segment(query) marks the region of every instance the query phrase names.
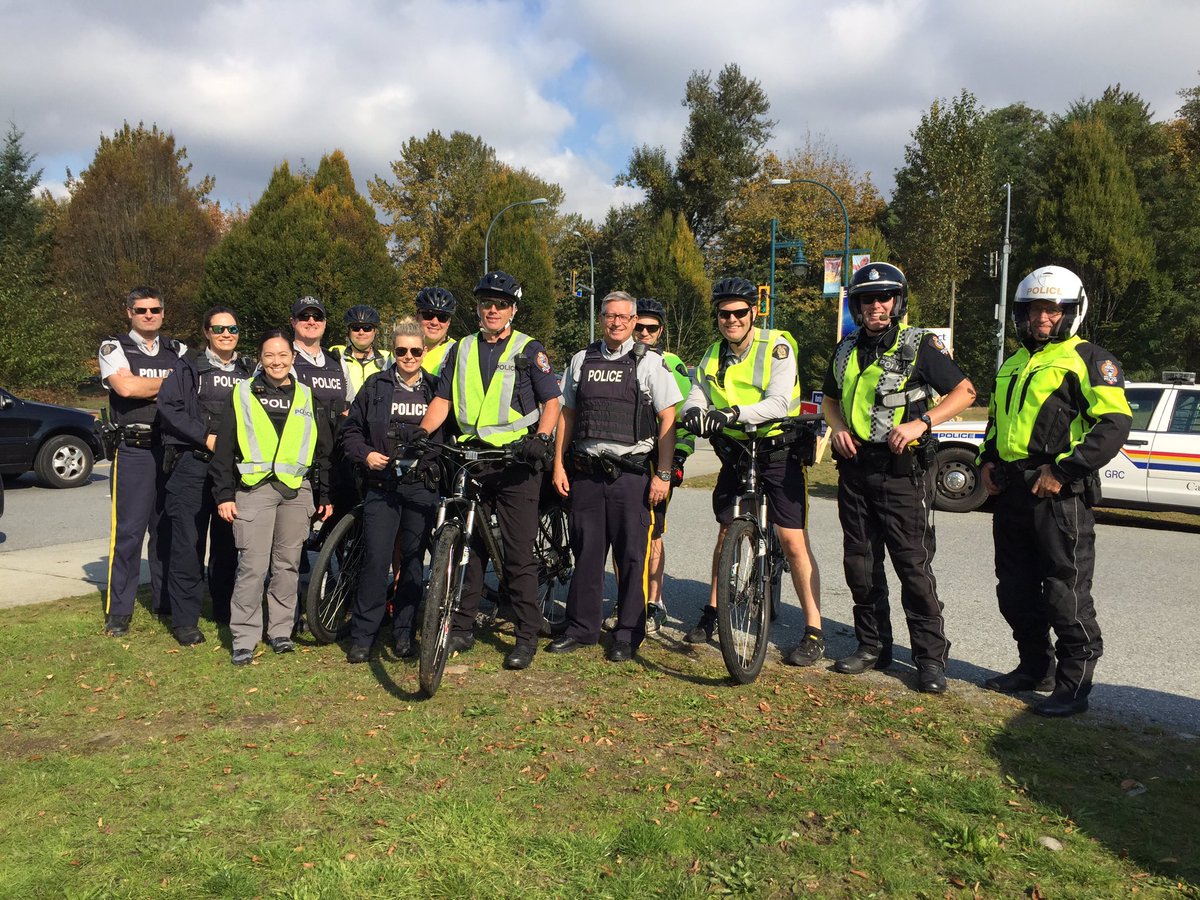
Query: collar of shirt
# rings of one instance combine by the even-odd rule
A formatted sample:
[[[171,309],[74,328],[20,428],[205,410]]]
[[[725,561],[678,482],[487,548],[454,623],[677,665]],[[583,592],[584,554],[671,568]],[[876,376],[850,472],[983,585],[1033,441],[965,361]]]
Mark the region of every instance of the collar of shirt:
[[[616,350],[610,351],[607,345],[602,339],[600,343],[601,354],[607,359],[616,359],[628,353],[631,349],[635,339],[631,336],[624,341]]]
[[[159,350],[161,336],[157,335],[151,342],[147,343],[141,337],[135,330],[130,330],[128,336],[140,347],[144,350],[146,354],[152,356],[157,354]]]
[[[297,355],[302,357],[313,365],[319,367],[323,367],[325,360],[324,351],[319,349],[315,356],[308,353],[298,344],[294,342],[293,348]]]
[[[232,371],[236,368],[237,359],[236,355],[227,363],[221,360],[220,357],[213,353],[211,348],[206,347],[204,352],[210,363],[216,368],[226,372]]]
[[[734,352],[732,347],[727,340],[723,339],[721,353],[722,359],[728,364],[733,364],[741,361],[745,359],[753,346],[753,340],[748,341],[745,350],[739,354]]]

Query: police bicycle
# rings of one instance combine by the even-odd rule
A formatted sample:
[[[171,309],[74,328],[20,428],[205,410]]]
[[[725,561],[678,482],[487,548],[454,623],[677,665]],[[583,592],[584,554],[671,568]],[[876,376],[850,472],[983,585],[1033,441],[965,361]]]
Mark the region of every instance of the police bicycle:
[[[733,520],[727,528],[717,566],[716,616],[722,656],[730,676],[739,684],[753,683],[762,669],[768,644],[770,624],[778,614],[783,575],[789,568],[768,512],[767,497],[760,480],[759,468],[771,455],[799,453],[804,466],[814,464],[817,428],[823,417],[819,413],[765,422],[758,425],[738,425],[748,435],[745,442],[718,436],[713,440],[714,449],[723,461],[730,460],[737,465],[741,482],[733,507]],[[783,432],[761,438],[759,432],[782,426]]]
[[[439,447],[450,491],[439,504],[430,562],[430,576],[425,595],[420,641],[419,684],[428,698],[438,690],[449,653],[449,638],[453,615],[461,606],[463,582],[472,551],[471,540],[478,528],[492,571],[492,579],[485,578],[483,596],[497,607],[497,615],[503,615],[507,590],[503,566],[503,540],[498,519],[488,511],[482,501],[483,487],[479,478],[483,470],[515,464],[511,448],[471,448],[450,444]],[[543,611],[543,633],[565,619],[562,589],[570,580],[574,566],[568,539],[566,508],[559,498],[543,489],[534,554],[538,569],[538,596]]]

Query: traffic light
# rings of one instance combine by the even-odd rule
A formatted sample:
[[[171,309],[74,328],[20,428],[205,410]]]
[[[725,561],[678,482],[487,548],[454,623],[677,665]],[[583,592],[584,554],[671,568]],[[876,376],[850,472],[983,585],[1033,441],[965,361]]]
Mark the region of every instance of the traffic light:
[[[769,316],[771,306],[770,285],[758,285],[758,315],[761,317]]]

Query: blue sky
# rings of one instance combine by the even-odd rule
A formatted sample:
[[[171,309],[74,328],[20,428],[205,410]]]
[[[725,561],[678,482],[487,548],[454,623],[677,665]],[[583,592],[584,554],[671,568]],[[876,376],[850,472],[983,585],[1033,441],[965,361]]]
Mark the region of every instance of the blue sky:
[[[662,144],[673,154],[687,118],[680,101],[688,74],[736,62],[767,91],[777,123],[772,149],[784,154],[813,137],[832,147],[887,194],[911,132],[933,99],[972,90],[987,109],[1019,101],[1052,113],[1117,81],[1149,101],[1158,118],[1169,118],[1179,106],[1177,91],[1200,84],[1194,38],[1200,31],[1200,4],[1186,0],[1080,0],[991,2],[918,0],[828,2],[585,0],[523,3],[506,0],[430,0],[426,2],[271,0],[86,2],[82,0],[0,0],[0,113],[25,133],[25,148],[37,154],[45,185],[60,191],[67,166],[77,173],[89,163],[100,135],[142,120],[173,132],[198,172],[216,176],[216,198],[249,207],[281,160],[311,164],[336,147],[345,151],[362,189],[372,175],[386,175],[404,140],[436,129],[479,134],[505,159],[564,186],[566,209],[600,220],[610,205],[637,198],[636,191],[612,186],[634,146]]]

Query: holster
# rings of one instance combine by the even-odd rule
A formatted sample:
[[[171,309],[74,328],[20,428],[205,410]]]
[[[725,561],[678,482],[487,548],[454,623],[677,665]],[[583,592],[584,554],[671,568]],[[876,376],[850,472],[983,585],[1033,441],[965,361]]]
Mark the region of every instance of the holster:
[[[162,470],[165,476],[170,476],[175,468],[181,455],[181,451],[178,445],[171,444],[164,447],[162,465]]]
[[[154,430],[150,425],[140,424],[127,424],[120,427],[121,440],[129,447],[143,449],[151,449],[154,443]]]

